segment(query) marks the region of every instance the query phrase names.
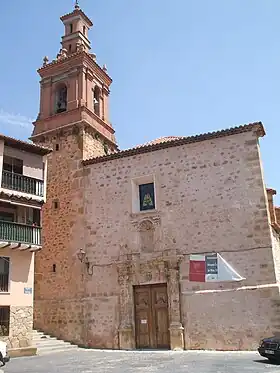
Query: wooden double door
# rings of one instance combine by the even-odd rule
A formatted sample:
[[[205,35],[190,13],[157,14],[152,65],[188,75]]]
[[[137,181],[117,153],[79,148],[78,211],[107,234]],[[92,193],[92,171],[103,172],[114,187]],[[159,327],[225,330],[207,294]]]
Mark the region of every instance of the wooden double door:
[[[168,308],[167,284],[157,284],[153,285],[134,286],[135,317],[136,348],[142,349],[146,348],[157,349],[170,349],[169,323]]]

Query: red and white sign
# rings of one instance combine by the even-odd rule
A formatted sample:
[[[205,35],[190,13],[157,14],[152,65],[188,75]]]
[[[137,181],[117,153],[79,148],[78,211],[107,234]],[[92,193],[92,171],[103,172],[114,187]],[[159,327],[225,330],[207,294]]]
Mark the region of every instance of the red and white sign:
[[[190,255],[189,274],[189,281],[196,282],[215,282],[236,281],[240,281],[245,279],[232,268],[230,264],[225,261],[220,254],[216,253],[212,254],[194,254]]]

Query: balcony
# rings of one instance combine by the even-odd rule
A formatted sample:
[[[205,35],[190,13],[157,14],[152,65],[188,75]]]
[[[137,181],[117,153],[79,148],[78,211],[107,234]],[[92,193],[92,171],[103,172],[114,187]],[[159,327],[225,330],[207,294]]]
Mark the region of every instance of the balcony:
[[[21,192],[31,194],[36,196],[43,197],[44,195],[44,182],[41,180],[36,179],[20,174],[14,173],[7,171],[4,170],[2,173],[2,188],[4,188]]]
[[[34,226],[28,225],[12,222],[4,221],[0,221],[0,241],[16,243],[25,244],[30,245],[41,246],[41,227]]]

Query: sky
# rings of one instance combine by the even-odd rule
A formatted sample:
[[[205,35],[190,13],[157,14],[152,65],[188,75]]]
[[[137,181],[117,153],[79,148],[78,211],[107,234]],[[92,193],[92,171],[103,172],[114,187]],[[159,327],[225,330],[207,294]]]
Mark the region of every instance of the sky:
[[[81,9],[93,20],[94,26],[89,35],[92,43],[92,50],[97,56],[97,63],[107,65],[109,75],[113,78],[110,100],[110,119],[116,131],[117,142],[122,150],[163,136],[188,136],[232,127],[256,121],[263,121],[267,135],[260,140],[266,185],[279,190],[276,202],[280,204],[280,175],[278,171],[277,150],[280,119],[279,105],[280,95],[280,0],[101,0],[80,0]],[[39,78],[36,70],[42,66],[43,57],[55,58],[60,48],[61,37],[64,31],[60,16],[72,11],[74,0],[10,0],[1,2],[1,21],[0,25],[1,47],[0,72],[1,76],[0,105],[0,133],[26,140],[32,132],[32,121],[37,117],[39,105]]]

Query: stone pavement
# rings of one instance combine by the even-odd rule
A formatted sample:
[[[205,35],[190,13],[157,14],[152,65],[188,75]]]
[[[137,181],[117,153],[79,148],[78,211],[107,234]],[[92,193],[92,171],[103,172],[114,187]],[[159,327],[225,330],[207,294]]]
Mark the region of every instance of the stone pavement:
[[[5,373],[99,373],[195,373],[272,373],[280,373],[280,365],[269,364],[267,360],[260,358],[257,353],[248,352],[236,353],[210,352],[174,352],[168,351],[148,352],[134,351],[136,352],[114,351],[82,350],[59,353],[54,353],[47,355],[37,357],[12,359],[6,366],[4,370]]]

